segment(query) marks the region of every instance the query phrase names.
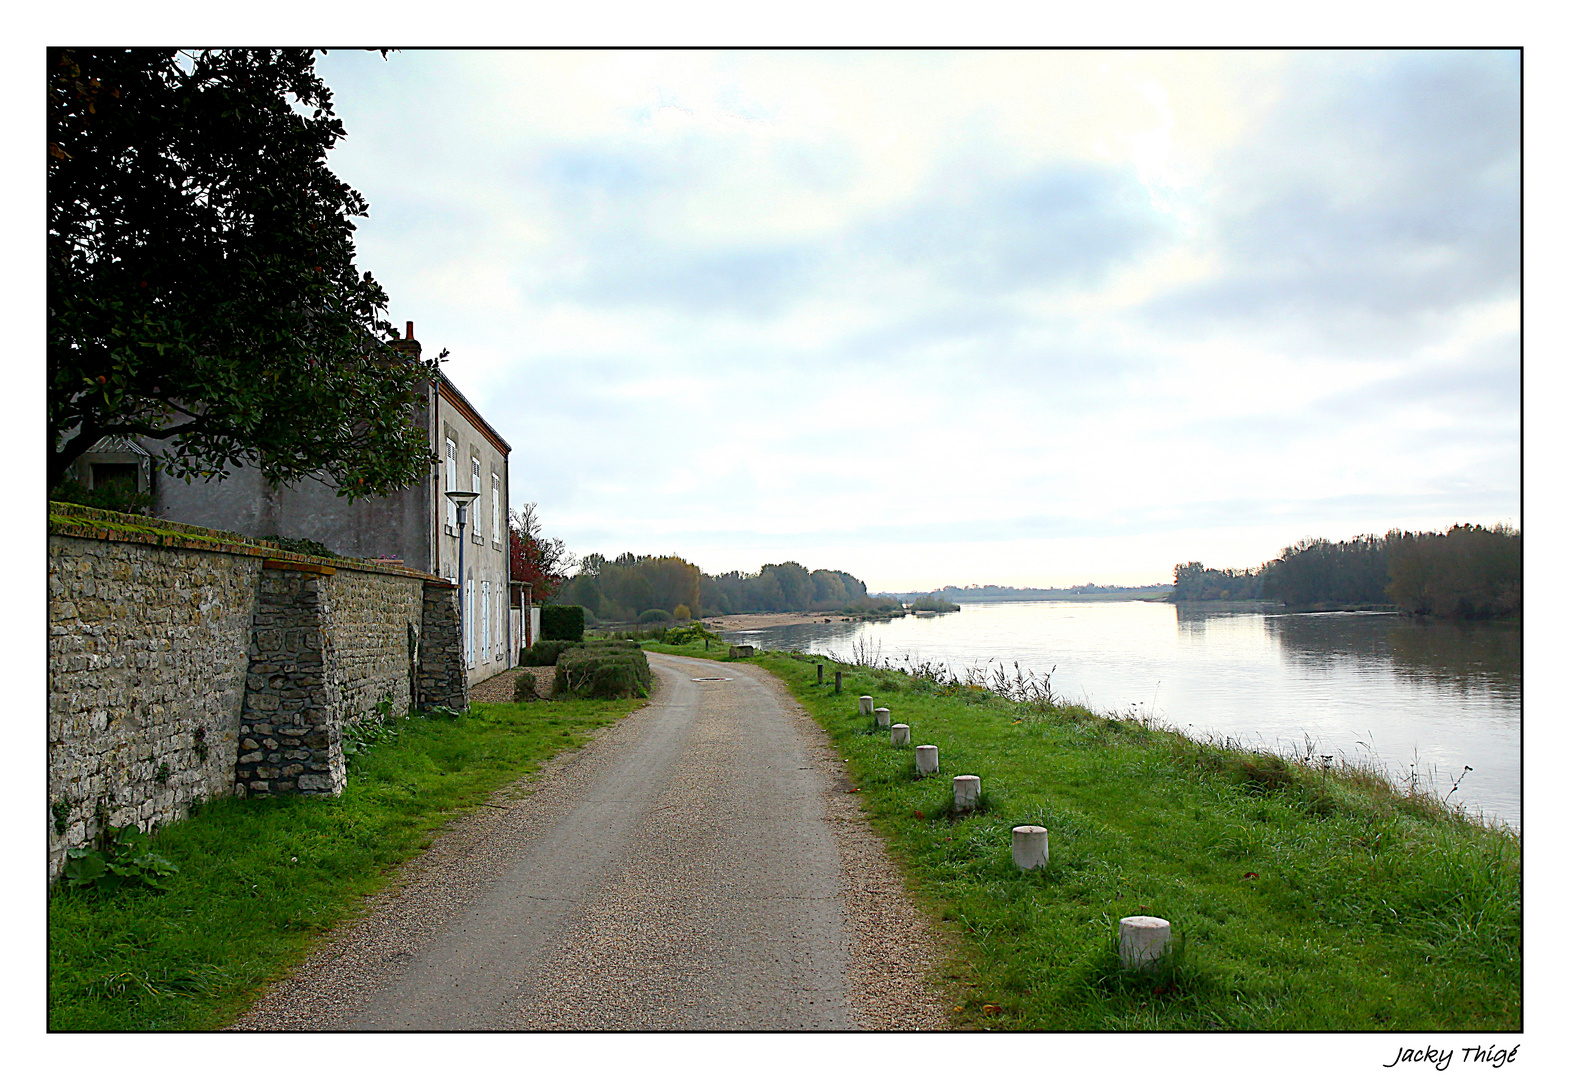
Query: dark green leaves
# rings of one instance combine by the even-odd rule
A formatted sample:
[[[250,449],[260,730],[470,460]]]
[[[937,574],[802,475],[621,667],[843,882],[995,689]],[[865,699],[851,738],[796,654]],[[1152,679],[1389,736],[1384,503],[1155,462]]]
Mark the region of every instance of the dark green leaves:
[[[97,848],[82,848],[68,852],[62,876],[66,883],[74,887],[113,890],[126,885],[138,884],[160,889],[164,887],[162,879],[178,872],[178,867],[166,858],[145,848],[146,838],[136,825],[127,825],[104,833]]]
[[[322,474],[350,499],[399,489],[423,476],[432,459],[414,413],[436,368],[390,346],[395,333],[382,315],[388,299],[374,279],[355,268],[352,217],[366,214],[367,202],[328,170],[326,153],[345,134],[309,50],[68,50],[49,53],[48,243],[50,484],[57,484],[70,462],[105,434],[132,434],[165,446],[160,466],[176,477],[210,477],[252,463],[278,484]]]

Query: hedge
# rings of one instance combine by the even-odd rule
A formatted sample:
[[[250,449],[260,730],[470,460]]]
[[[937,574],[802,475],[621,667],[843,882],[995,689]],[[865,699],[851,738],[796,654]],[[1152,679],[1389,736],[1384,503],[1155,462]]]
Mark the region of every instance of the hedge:
[[[584,608],[577,605],[543,605],[541,609],[541,638],[546,639],[580,642],[583,640],[585,624]]]
[[[526,649],[520,651],[519,666],[528,667],[542,667],[555,665],[563,653],[573,648],[588,649],[603,649],[607,648],[628,649],[637,647],[636,642],[605,639],[596,639],[584,642],[543,638]]]
[[[647,658],[640,648],[619,645],[611,646],[596,641],[591,647],[569,649],[562,653],[556,664],[554,695],[599,698],[640,697],[647,696],[653,681]]]

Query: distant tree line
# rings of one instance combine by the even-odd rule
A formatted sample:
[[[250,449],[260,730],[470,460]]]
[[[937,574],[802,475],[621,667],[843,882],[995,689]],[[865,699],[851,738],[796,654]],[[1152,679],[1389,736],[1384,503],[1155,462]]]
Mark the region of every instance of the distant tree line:
[[[1491,528],[1459,523],[1444,533],[1392,530],[1382,537],[1367,535],[1340,542],[1307,538],[1283,550],[1279,557],[1254,570],[1216,570],[1195,561],[1175,566],[1172,600],[1276,600],[1293,609],[1304,610],[1394,605],[1405,613],[1453,618],[1489,618],[1519,616],[1522,610],[1522,534],[1502,524]]]
[[[1089,597],[1142,599],[1153,593],[1165,594],[1171,587],[1160,583],[1142,586],[1116,586],[1088,583],[1064,588],[1035,588],[992,585],[946,586],[929,594],[902,593],[893,595],[909,602],[921,596],[932,596],[952,603],[961,601],[1040,600],[1046,599],[1057,600]]]
[[[822,569],[810,571],[796,562],[764,565],[757,574],[735,571],[713,576],[679,556],[634,555],[631,551],[608,561],[601,553],[583,557],[575,573],[557,593],[557,603],[582,605],[601,621],[632,622],[647,614],[682,619],[734,613],[810,611],[873,611],[896,606],[898,602],[869,599],[865,583],[846,572]]]
[[[1211,569],[1196,561],[1174,566],[1175,584],[1170,599],[1176,601],[1219,601],[1263,599],[1263,570]]]

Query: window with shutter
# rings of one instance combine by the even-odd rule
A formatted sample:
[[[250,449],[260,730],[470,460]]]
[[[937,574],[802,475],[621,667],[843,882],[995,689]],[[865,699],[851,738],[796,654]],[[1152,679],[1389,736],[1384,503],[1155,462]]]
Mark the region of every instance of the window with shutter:
[[[446,439],[446,491],[458,490],[457,471],[457,446],[453,439]],[[449,530],[455,534],[457,526],[457,513],[456,506],[452,501],[443,496],[442,501],[446,503],[447,523]]]
[[[483,500],[483,490],[481,486],[481,467],[477,457],[471,457],[471,486],[469,490],[477,493]],[[472,517],[473,543],[479,544],[484,541],[483,526],[483,516],[480,506],[475,506],[475,512]]]
[[[502,502],[500,476],[492,472],[492,538],[498,547],[502,546],[505,535],[502,522]]]
[[[480,651],[482,659],[488,661],[490,653],[490,633],[491,629],[490,616],[490,582],[486,580],[481,582],[481,647]]]

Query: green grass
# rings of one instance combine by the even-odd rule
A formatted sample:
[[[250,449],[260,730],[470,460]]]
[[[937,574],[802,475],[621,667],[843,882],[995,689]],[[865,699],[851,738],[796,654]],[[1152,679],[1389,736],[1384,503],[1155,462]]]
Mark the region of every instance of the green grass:
[[[351,761],[348,786],[341,798],[222,799],[202,806],[193,818],[163,828],[151,845],[181,868],[163,894],[134,887],[109,896],[57,886],[50,895],[48,1023],[51,1030],[196,1030],[222,1027],[240,1014],[266,986],[305,957],[322,933],[356,914],[364,897],[381,889],[388,871],[429,845],[435,827],[484,801],[491,792],[530,771],[561,750],[580,744],[589,730],[627,715],[638,701],[579,701],[475,706],[461,718],[412,717]]]
[[[842,695],[816,683],[815,662],[772,652],[757,661],[778,675],[835,740],[873,817],[932,915],[959,931],[960,1026],[1039,1030],[1519,1031],[1522,1023],[1521,847],[1518,835],[1483,828],[1428,797],[1409,797],[1366,770],[1322,770],[1271,756],[1200,743],[1131,718],[1098,716],[1080,707],[1023,704],[990,690],[920,681],[898,673],[849,668]],[[1137,977],[1120,972],[1116,956],[1117,922],[1138,913],[1171,919],[1178,947],[1165,971]],[[918,781],[912,748],[897,748],[856,709],[864,693],[912,728],[912,744],[938,745],[941,775]],[[1010,830],[1021,823],[1048,828],[1051,860],[1043,870],[1022,873],[1011,863]],[[982,776],[984,804],[979,814],[953,814],[951,777],[964,772]]]

